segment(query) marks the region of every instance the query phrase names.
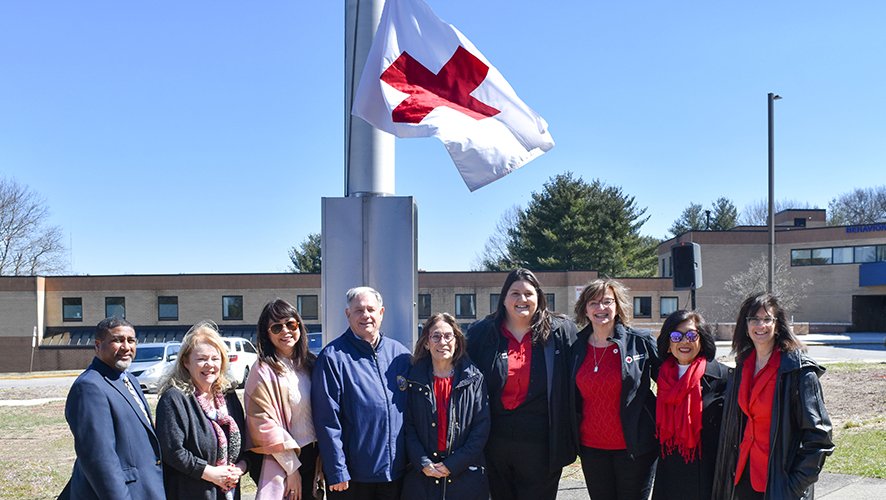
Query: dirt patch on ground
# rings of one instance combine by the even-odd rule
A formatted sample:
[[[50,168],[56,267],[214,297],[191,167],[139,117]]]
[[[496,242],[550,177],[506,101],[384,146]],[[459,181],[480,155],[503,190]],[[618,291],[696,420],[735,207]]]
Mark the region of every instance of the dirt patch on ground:
[[[886,412],[886,364],[853,365],[837,364],[828,366],[827,372],[823,375],[821,380],[827,409],[831,418],[833,426],[836,431],[842,429],[847,425],[871,424]],[[881,422],[875,426],[886,427],[886,419]]]

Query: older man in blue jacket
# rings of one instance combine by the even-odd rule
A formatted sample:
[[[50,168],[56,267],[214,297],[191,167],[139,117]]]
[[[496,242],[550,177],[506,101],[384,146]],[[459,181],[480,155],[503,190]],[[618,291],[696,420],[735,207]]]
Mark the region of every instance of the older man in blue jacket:
[[[118,318],[107,318],[98,324],[95,342],[96,355],[91,364],[73,383],[66,401],[65,416],[74,437],[76,458],[71,479],[60,498],[125,500],[152,500],[165,498],[160,447],[150,418],[150,408],[136,380],[129,380],[125,371],[130,365],[136,352],[136,335],[133,327],[128,321]]]
[[[402,427],[406,401],[406,378],[410,365],[410,351],[396,340],[382,336],[380,332],[384,311],[382,296],[370,287],[358,287],[348,290],[346,314],[350,328],[326,346],[319,355],[312,377],[312,407],[314,423],[330,499],[399,500],[406,463],[405,436]]]

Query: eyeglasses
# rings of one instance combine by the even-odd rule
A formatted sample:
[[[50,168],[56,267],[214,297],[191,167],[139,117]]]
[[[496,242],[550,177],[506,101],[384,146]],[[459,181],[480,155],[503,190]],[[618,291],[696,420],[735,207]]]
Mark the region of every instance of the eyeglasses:
[[[753,326],[767,326],[771,325],[775,322],[775,318],[771,317],[765,317],[761,318],[755,317],[747,317],[746,319],[747,323]]]
[[[615,300],[610,298],[606,298],[601,301],[592,301],[588,303],[588,307],[593,308],[597,308],[601,306],[605,308],[611,307],[615,302]]]
[[[270,325],[269,330],[272,334],[278,335],[283,331],[284,325],[289,332],[294,332],[299,329],[299,325],[297,321],[289,321],[284,323],[277,323]]]
[[[684,339],[689,342],[694,342],[698,340],[699,336],[698,332],[691,330],[684,333],[678,331],[674,331],[670,333],[670,341],[673,343],[679,343]]]
[[[452,341],[455,337],[455,334],[451,332],[448,332],[444,334],[433,334],[429,336],[430,340],[435,343],[439,343],[442,341],[447,343]]]

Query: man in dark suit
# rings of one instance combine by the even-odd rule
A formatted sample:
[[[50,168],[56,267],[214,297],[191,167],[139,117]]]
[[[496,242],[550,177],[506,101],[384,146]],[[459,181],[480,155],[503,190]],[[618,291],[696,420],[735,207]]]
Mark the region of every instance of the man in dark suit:
[[[116,317],[106,319],[98,324],[95,341],[96,356],[89,367],[73,383],[66,401],[65,416],[74,437],[76,458],[71,479],[60,498],[87,499],[165,499],[162,474],[162,466],[159,443],[150,418],[150,408],[136,380],[129,380],[125,371],[130,365],[136,353],[136,337],[133,326],[127,321]]]

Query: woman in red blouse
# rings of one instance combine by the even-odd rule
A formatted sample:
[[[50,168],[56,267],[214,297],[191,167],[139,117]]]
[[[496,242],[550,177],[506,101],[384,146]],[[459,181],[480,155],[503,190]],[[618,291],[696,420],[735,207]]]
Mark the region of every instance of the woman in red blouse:
[[[756,499],[808,499],[813,497],[813,485],[817,480],[826,456],[833,452],[830,421],[824,403],[819,378],[825,369],[805,354],[805,347],[793,333],[788,325],[785,312],[774,295],[764,293],[751,296],[744,301],[737,318],[732,347],[736,355],[736,372],[727,389],[713,498]]]
[[[575,334],[575,325],[569,319],[548,311],[546,297],[536,276],[528,269],[517,269],[510,272],[503,285],[495,313],[471,326],[468,332],[468,353],[485,377],[488,389],[492,426],[486,452],[492,499],[497,500],[543,500],[556,498],[562,468],[574,461],[576,457],[570,406],[572,385],[570,379],[568,351]]]
[[[659,449],[655,433],[655,397],[650,389],[652,377],[657,376],[659,358],[657,346],[650,333],[629,328],[630,309],[628,290],[622,283],[611,279],[598,279],[585,286],[575,306],[576,322],[583,326],[572,349],[571,364],[574,381],[575,407],[577,418],[581,463],[590,497],[595,500],[644,500],[649,498]]]

